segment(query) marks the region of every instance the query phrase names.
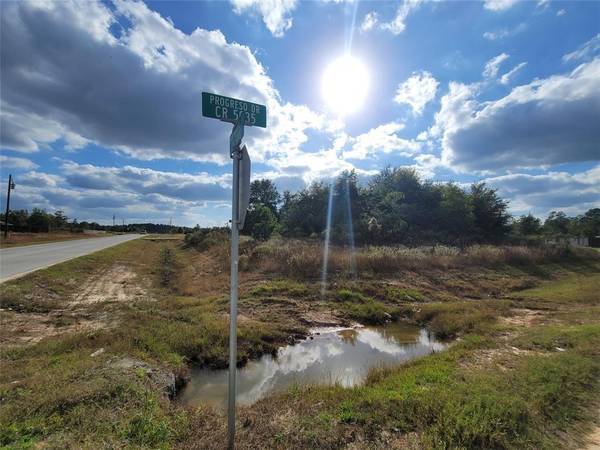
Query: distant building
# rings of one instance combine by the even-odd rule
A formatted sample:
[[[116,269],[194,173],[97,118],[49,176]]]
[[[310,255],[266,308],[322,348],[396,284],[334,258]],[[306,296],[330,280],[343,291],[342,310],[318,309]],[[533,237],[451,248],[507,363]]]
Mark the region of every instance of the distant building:
[[[589,247],[590,243],[588,237],[559,236],[555,236],[550,238],[546,239],[545,243],[553,245],[566,244],[573,246],[584,247]]]

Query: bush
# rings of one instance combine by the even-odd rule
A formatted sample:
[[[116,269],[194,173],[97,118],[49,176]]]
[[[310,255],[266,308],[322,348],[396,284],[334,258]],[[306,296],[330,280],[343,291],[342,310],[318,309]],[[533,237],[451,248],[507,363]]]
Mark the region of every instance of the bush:
[[[188,247],[192,247],[201,251],[205,251],[213,247],[229,241],[229,228],[211,228],[209,229],[201,229],[185,235],[184,243]]]

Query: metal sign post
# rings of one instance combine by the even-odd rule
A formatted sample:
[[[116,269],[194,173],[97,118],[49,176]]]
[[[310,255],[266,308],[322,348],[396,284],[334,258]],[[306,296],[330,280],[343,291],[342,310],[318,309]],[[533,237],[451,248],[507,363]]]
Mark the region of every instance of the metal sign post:
[[[232,200],[232,214],[231,237],[231,274],[230,297],[230,321],[229,344],[229,374],[228,397],[228,448],[233,450],[235,437],[235,412],[237,349],[237,308],[238,286],[238,260],[239,232],[237,224],[238,218],[238,208],[236,207],[238,203],[239,163],[239,156],[237,151],[233,158],[233,176],[234,182]]]
[[[235,439],[235,420],[236,386],[237,348],[237,311],[238,289],[238,266],[239,232],[238,220],[239,214],[239,171],[241,155],[241,151],[239,147],[243,136],[244,126],[241,118],[234,126],[230,138],[230,155],[233,160],[232,207],[231,236],[231,257],[230,314],[229,349],[228,406],[228,449],[234,449]]]
[[[243,227],[247,210],[249,203],[251,162],[245,145],[241,148],[241,141],[244,135],[244,126],[254,126],[266,127],[266,106],[202,92],[202,110],[203,116],[234,123],[230,138],[230,156],[233,161],[231,238],[231,274],[230,297],[229,365],[228,392],[228,449],[233,450],[235,445],[236,372],[237,362],[237,321],[239,238],[239,232]]]

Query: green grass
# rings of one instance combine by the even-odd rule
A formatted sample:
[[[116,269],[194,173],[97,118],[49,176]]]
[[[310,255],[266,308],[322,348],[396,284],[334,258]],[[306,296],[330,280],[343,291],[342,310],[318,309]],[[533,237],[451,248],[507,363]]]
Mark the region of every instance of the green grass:
[[[363,323],[379,323],[398,317],[426,326],[438,336],[461,338],[446,350],[401,366],[373,369],[364,385],[355,387],[294,385],[285,393],[267,398],[239,413],[253,420],[239,430],[249,448],[344,448],[358,441],[375,448],[389,448],[383,433],[399,438],[410,437],[418,448],[449,449],[554,449],[573,443],[600,399],[600,325],[595,317],[599,277],[597,267],[563,268],[571,272],[566,277],[511,295],[510,299],[490,299],[484,290],[480,296],[486,300],[431,301],[433,289],[417,287],[390,287],[390,280],[353,280],[332,278],[332,289],[324,299],[319,299],[317,283],[289,279],[257,280],[255,275],[242,289],[242,307],[259,307],[269,313],[258,321],[249,308],[239,326],[238,351],[240,363],[277,349],[293,332],[278,322],[278,314],[294,315],[293,307],[335,309],[347,318]],[[178,268],[189,264],[189,253],[174,242],[134,241],[33,274],[2,286],[1,298],[20,312],[46,312],[65,307],[75,290],[94,273],[117,263],[128,264],[141,278],[153,280],[147,294],[153,298],[101,307],[117,319],[113,328],[49,337],[34,345],[6,348],[0,350],[0,447],[13,448],[128,448],[219,447],[224,436],[224,421],[209,410],[187,411],[170,402],[154,378],[141,368],[121,369],[113,363],[125,357],[146,362],[156,374],[183,371],[191,363],[217,368],[226,367],[228,323],[226,294],[209,296],[197,291],[180,296],[178,285]],[[442,286],[468,287],[474,278],[484,288],[487,281],[496,295],[503,279],[522,277],[522,286],[539,276],[494,269],[483,274],[465,271],[460,279],[444,279]],[[498,318],[511,315],[513,307],[543,302],[548,323],[525,327],[503,325]],[[555,266],[535,269],[542,275],[554,271]],[[99,348],[106,349],[101,355],[91,356]],[[457,291],[446,297],[456,299]]]
[[[559,302],[563,303],[567,302],[584,303],[594,305],[600,305],[600,277],[588,276],[582,276],[579,274],[574,274],[557,280],[547,282],[538,287],[517,292],[515,295],[527,299],[536,299],[554,302]]]
[[[168,448],[177,440],[179,424],[188,417],[184,411],[172,411],[165,394],[157,389],[140,370],[124,370],[113,367],[112,363],[124,357],[146,362],[157,371],[181,372],[191,363],[216,368],[226,367],[228,356],[228,319],[224,312],[224,301],[220,298],[201,298],[176,295],[174,288],[181,254],[176,243],[155,243],[148,241],[134,241],[35,273],[2,287],[2,301],[12,305],[20,305],[19,312],[48,311],[67,307],[76,286],[80,286],[96,271],[101,271],[115,263],[125,263],[142,276],[150,277],[155,281],[148,291],[153,300],[144,299],[112,304],[110,313],[117,321],[116,327],[49,337],[34,345],[3,348],[0,352],[0,396],[3,400],[0,416],[0,447],[27,448],[40,440],[55,448],[77,447],[100,448],[104,447],[121,448],[125,447]],[[248,319],[238,326],[238,360],[240,364],[263,353],[272,353],[288,336],[275,325]],[[92,353],[101,348],[105,350],[100,356],[92,357]]]
[[[391,287],[386,290],[385,294],[388,299],[399,302],[420,302],[427,301],[425,297],[420,291],[416,289],[406,288],[402,289],[393,287]]]
[[[420,305],[418,309],[412,315],[413,319],[422,325],[426,326],[440,338],[449,338],[468,333],[474,333],[489,332],[497,322],[499,316],[508,314],[510,305],[506,301],[491,300],[486,301],[475,301],[444,303],[437,302]]]
[[[348,318],[363,324],[382,324],[397,316],[397,308],[386,305],[370,296],[368,296],[361,292],[350,289],[339,289],[332,297],[336,308],[338,309]]]
[[[526,356],[519,359],[510,371],[500,371],[494,368],[475,368],[462,366],[475,352],[497,348],[492,338],[472,335],[443,353],[435,354],[400,367],[373,370],[364,386],[347,389],[336,386],[306,388],[294,408],[312,416],[332,418],[326,421],[312,420],[310,431],[296,430],[288,436],[289,442],[301,442],[297,447],[308,448],[310,442],[320,442],[319,449],[342,446],[340,439],[347,434],[349,429],[360,430],[366,439],[376,439],[381,430],[394,430],[393,434],[418,432],[421,448],[447,449],[452,448],[471,449],[492,448],[515,449],[559,448],[557,432],[568,432],[581,421],[590,419],[592,409],[581,408],[585,405],[592,406],[600,397],[598,378],[600,371],[600,361],[585,353],[587,347],[600,347],[600,340],[593,332],[593,338],[583,339],[568,352]],[[587,337],[591,335],[575,327],[573,333],[583,332]],[[281,399],[282,403],[294,400]]]

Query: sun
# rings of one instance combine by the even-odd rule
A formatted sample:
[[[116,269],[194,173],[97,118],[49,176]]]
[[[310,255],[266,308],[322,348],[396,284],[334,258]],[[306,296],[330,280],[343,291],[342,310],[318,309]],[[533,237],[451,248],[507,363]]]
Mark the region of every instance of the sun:
[[[358,110],[363,104],[368,92],[369,84],[369,75],[364,65],[356,58],[348,54],[336,59],[328,66],[323,75],[321,84],[322,94],[326,104],[337,116],[344,116]]]

